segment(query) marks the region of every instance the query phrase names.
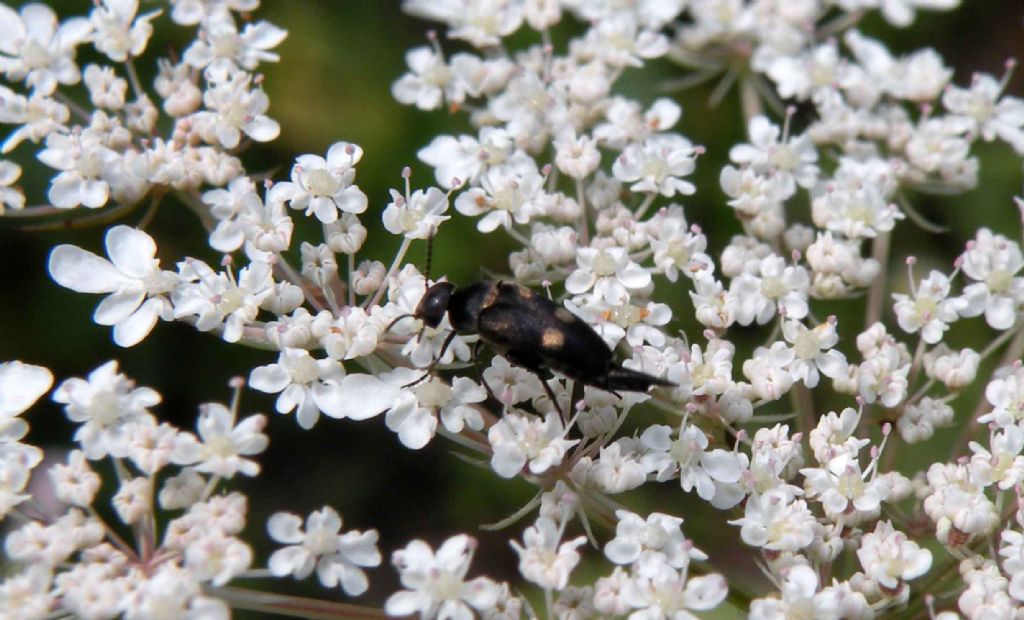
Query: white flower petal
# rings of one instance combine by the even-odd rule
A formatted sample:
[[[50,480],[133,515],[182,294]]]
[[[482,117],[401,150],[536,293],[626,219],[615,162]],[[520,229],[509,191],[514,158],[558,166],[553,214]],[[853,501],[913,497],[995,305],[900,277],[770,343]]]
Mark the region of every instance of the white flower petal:
[[[152,272],[154,259],[157,249],[154,240],[145,232],[128,226],[120,225],[109,230],[105,239],[107,253],[113,265],[125,275],[137,278],[144,278]]]
[[[97,307],[93,315],[93,320],[100,325],[114,325],[127,318],[138,309],[145,299],[145,293],[141,291],[129,291],[123,292],[116,292],[104,298]]]
[[[51,277],[60,285],[80,293],[111,293],[134,281],[120,272],[108,261],[92,253],[72,245],[60,245],[51,252],[48,267]]]
[[[350,374],[343,379],[341,384],[330,389],[324,389],[317,396],[318,405],[326,415],[336,418],[350,418],[356,420],[364,420],[378,415],[393,405],[401,393],[400,388],[385,382],[376,376],[365,374]]]
[[[53,375],[47,368],[23,363],[19,361],[13,361],[0,364],[0,419],[10,418],[19,414],[27,409],[50,388],[53,382]]]

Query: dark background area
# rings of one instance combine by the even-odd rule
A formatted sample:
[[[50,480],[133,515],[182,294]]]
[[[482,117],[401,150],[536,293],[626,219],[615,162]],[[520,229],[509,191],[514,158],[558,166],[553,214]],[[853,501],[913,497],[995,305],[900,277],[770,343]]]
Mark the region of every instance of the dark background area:
[[[276,49],[283,61],[262,66],[272,116],[282,124],[278,140],[254,147],[242,157],[251,172],[272,171],[272,179],[285,180],[297,154],[324,154],[331,144],[345,139],[365,148],[356,180],[371,201],[362,222],[370,228],[370,240],[361,256],[389,262],[399,241],[384,232],[378,217],[389,200],[387,189],[401,187],[401,168],[412,166],[414,188],[433,185],[433,170],[417,161],[415,152],[438,134],[467,132],[465,118],[442,111],[427,113],[397,104],[390,96],[390,85],[405,70],[404,51],[425,43],[430,24],[404,16],[397,3],[371,0],[285,2],[270,0],[254,15],[288,29],[289,37]],[[263,563],[272,547],[260,543],[267,516],[280,509],[304,514],[329,504],[343,514],[346,529],[379,528],[386,566],[370,572],[371,593],[355,602],[380,603],[398,584],[388,563],[390,552],[417,536],[435,543],[461,530],[479,536],[482,546],[472,571],[506,579],[515,571],[516,554],[505,545],[509,533],[489,534],[476,528],[512,513],[533,495],[530,487],[463,464],[440,439],[417,453],[402,447],[380,418],[360,423],[323,418],[312,432],[300,431],[292,417],[273,412],[274,396],[246,391],[242,411],[268,413],[271,447],[259,458],[264,473],[257,479],[231,483],[251,497],[248,538],[256,548],[256,564]],[[230,399],[227,381],[277,357],[231,345],[183,324],[161,323],[142,344],[127,350],[113,345],[110,329],[90,322],[99,297],[77,294],[56,285],[46,274],[47,251],[58,243],[73,243],[102,255],[103,228],[38,232],[19,231],[13,222],[0,219],[0,360],[17,359],[50,367],[58,379],[84,375],[109,359],[119,359],[124,372],[165,395],[158,415],[190,431],[199,403]],[[873,16],[862,25],[867,34],[885,39],[896,54],[931,45],[956,69],[955,83],[966,85],[973,70],[1001,76],[1006,58],[1024,55],[1024,11],[1019,1],[972,2],[952,13],[920,13],[918,27],[899,32]],[[952,198],[914,197],[922,213],[951,230],[942,236],[924,234],[906,220],[898,226],[894,259],[911,254],[921,257],[921,278],[930,264],[948,265],[980,222],[1017,240],[1020,217],[1011,197],[1021,193],[1021,163],[1008,146],[981,145],[982,171],[978,190]],[[702,225],[710,237],[713,256],[738,228],[716,180],[731,145],[742,139],[744,131],[734,93],[714,109],[706,103],[712,85],[676,95],[685,111],[677,130],[708,149],[698,162],[697,194],[684,201],[688,218]],[[485,238],[453,210],[454,219],[435,240],[433,272],[463,283],[480,277],[482,270],[503,272],[512,243],[500,231]],[[157,239],[164,269],[187,255],[215,264],[219,257],[207,247],[201,225],[180,205],[168,199],[148,230]],[[702,549],[715,546],[702,532],[715,532],[723,516],[700,509],[671,484],[644,495],[624,498],[627,503],[686,516],[686,531]],[[66,446],[73,430],[56,405],[44,399],[27,417],[33,427],[30,439],[42,445]],[[156,34],[138,68],[150,85],[156,56],[170,48],[181,52],[193,30],[171,25],[166,14],[156,19]],[[658,85],[680,71],[667,63],[657,63],[641,77],[628,72],[618,89],[648,103],[661,94]],[[29,205],[45,200],[46,169],[32,160],[33,146],[25,143],[13,155],[23,165]],[[685,289],[658,284],[679,315],[691,309]],[[50,2],[63,15],[86,14],[91,2]],[[293,239],[296,255],[300,240],[317,240],[300,225]],[[296,586],[298,592],[320,595],[324,592],[310,581]],[[425,249],[417,243],[407,259],[421,264]],[[1019,96],[1022,82],[1018,71],[1009,88]],[[963,339],[990,337],[983,331],[962,333]],[[460,46],[441,39],[449,54]],[[823,305],[821,316],[838,310]],[[729,571],[727,557],[717,567]],[[82,66],[93,57],[80,55]]]

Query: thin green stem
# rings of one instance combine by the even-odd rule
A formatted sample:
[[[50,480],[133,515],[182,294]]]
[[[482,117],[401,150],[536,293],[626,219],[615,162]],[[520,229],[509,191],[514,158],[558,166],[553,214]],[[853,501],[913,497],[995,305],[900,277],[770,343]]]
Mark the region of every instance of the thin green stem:
[[[886,284],[886,272],[891,246],[891,233],[887,231],[877,235],[872,244],[872,256],[880,266],[880,273],[871,284],[868,291],[864,326],[865,330],[881,320]]]
[[[220,587],[206,586],[204,589],[207,594],[222,600],[234,608],[298,618],[318,620],[353,620],[366,619],[379,620],[388,617],[382,609],[273,593],[261,592],[235,587],[224,586]]]
[[[372,307],[378,303],[389,285],[391,280],[397,272],[412,242],[411,238],[405,237],[402,242],[396,255],[385,277],[372,297],[364,304],[364,308]]]

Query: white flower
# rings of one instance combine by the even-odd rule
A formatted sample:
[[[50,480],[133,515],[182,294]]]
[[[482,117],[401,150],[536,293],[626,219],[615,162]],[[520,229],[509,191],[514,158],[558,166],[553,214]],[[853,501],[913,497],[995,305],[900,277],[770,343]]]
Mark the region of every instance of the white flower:
[[[442,222],[448,220],[451,216],[443,215],[449,208],[448,195],[437,188],[431,187],[427,191],[417,190],[408,197],[403,196],[395,190],[391,190],[392,202],[387,205],[382,215],[385,229],[392,234],[403,235],[408,239],[428,239],[434,235]]]
[[[522,2],[509,2],[502,0],[479,0],[468,4],[460,0],[406,0],[403,4],[403,11],[426,19],[444,22],[447,27],[447,37],[463,40],[478,48],[500,45],[502,38],[512,34],[522,25],[524,6]]]
[[[102,143],[96,135],[83,133],[61,134],[53,133],[47,137],[45,149],[38,153],[38,157],[43,163],[61,172],[53,178],[48,195],[50,202],[58,208],[73,208],[81,205],[91,208],[98,208],[107,204],[111,192],[107,177],[112,176],[119,161],[117,154]]]
[[[32,620],[45,618],[56,606],[57,593],[53,586],[53,574],[48,567],[38,564],[31,564],[19,572],[13,572],[0,581],[0,609],[3,609],[13,617]]]
[[[921,332],[921,337],[926,343],[935,344],[941,339],[949,324],[958,318],[958,314],[966,308],[968,302],[962,298],[950,298],[950,279],[937,270],[933,270],[926,279],[921,281],[912,292],[913,298],[904,294],[893,294],[894,308],[900,327],[909,333]]]
[[[300,517],[280,511],[269,518],[267,526],[270,536],[275,540],[290,545],[275,551],[268,560],[268,566],[272,574],[281,577],[291,574],[297,579],[306,579],[315,568],[321,583],[326,587],[340,586],[350,597],[363,594],[368,588],[368,579],[361,567],[374,567],[380,564],[381,556],[377,546],[378,534],[375,529],[365,532],[353,531],[340,534],[342,523],[341,517],[333,508],[326,506],[320,510],[310,513],[306,519],[304,532]]]
[[[897,429],[903,439],[909,443],[917,443],[928,439],[933,436],[935,428],[948,426],[953,422],[955,415],[953,408],[945,402],[929,397],[924,397],[918,402],[907,406],[897,422]]]
[[[135,590],[122,601],[125,620],[142,620],[166,614],[170,617],[187,618],[202,618],[206,620],[230,620],[230,608],[223,600],[204,595],[198,577],[176,563],[160,563],[155,569],[155,574],[148,574],[144,581],[135,584]]]
[[[870,350],[860,349],[867,359],[856,370],[857,391],[868,403],[879,401],[887,407],[894,407],[907,396],[908,386],[907,378],[911,367],[911,362],[904,348],[884,342],[879,348]]]
[[[767,68],[766,73],[776,84],[779,95],[786,99],[794,98],[800,101],[805,101],[817,93],[832,87],[840,81],[843,70],[843,60],[840,55],[837,42],[830,40],[796,54],[781,55],[771,61]]]
[[[259,474],[259,466],[255,461],[243,457],[261,453],[268,445],[268,437],[261,432],[268,420],[261,414],[249,416],[236,424],[236,412],[220,403],[206,403],[200,407],[200,414],[196,423],[199,439],[189,433],[181,433],[175,444],[172,459],[178,465],[194,465],[197,471],[231,479],[237,472],[250,477]]]
[[[794,356],[789,368],[795,380],[801,380],[809,388],[814,388],[818,383],[819,371],[831,379],[847,373],[848,366],[844,355],[834,348],[839,341],[834,316],[827,321],[809,329],[799,321],[788,320],[783,322],[782,329],[785,338],[793,347]]]
[[[896,221],[905,217],[894,204],[888,203],[879,188],[872,184],[856,182],[837,183],[831,182],[815,188],[812,201],[812,219],[817,226],[842,235],[848,238],[874,238],[881,232],[892,231]]]
[[[0,4],[0,23],[4,24],[0,32],[0,71],[13,81],[23,80],[39,94],[51,95],[59,83],[68,85],[77,83],[81,77],[74,61],[77,46],[90,38],[92,34],[92,27],[87,19],[80,17],[72,18],[59,25],[55,12],[49,7],[40,3],[30,3],[21,7],[20,14],[4,4]]]
[[[1024,418],[1024,374],[1018,368],[997,376],[987,384],[985,391],[986,398],[992,406],[992,410],[978,418],[979,423],[995,422],[997,426],[1004,427],[1017,423]]]
[[[67,417],[73,422],[81,423],[74,436],[89,459],[96,460],[109,454],[118,457],[125,457],[129,453],[130,424],[153,418],[148,409],[161,401],[160,395],[149,387],[136,387],[133,381],[117,371],[117,361],[111,361],[90,372],[88,379],[72,378],[65,381],[53,392],[53,400],[66,405],[65,410]]]
[[[737,322],[742,325],[748,325],[755,321],[759,324],[767,323],[778,311],[783,311],[788,319],[801,319],[808,314],[807,296],[810,282],[808,273],[804,267],[797,265],[787,265],[782,256],[772,255],[754,263],[749,267],[757,271],[741,273],[732,280],[729,292],[735,299],[737,304]]]
[[[411,72],[405,74],[392,85],[391,92],[393,97],[402,104],[413,105],[422,110],[432,110],[440,107],[451,82],[452,73],[443,56],[431,47],[423,46],[406,51],[405,60]],[[447,183],[451,179],[439,180],[440,183]]]
[[[26,139],[36,144],[52,133],[66,129],[64,125],[70,117],[70,111],[67,106],[47,96],[36,93],[27,98],[0,84],[0,123],[22,125],[10,133],[4,141],[0,152],[9,153]]]
[[[964,465],[933,463],[927,471],[927,478],[931,493],[924,499],[923,506],[926,513],[936,524],[936,535],[940,542],[955,547],[965,544],[975,537],[989,534],[999,524],[1000,518],[996,505],[984,494],[985,488],[975,474],[975,469]]]
[[[508,407],[527,400],[533,399],[543,394],[544,390],[537,376],[533,373],[521,367],[511,365],[504,357],[495,356],[482,374],[483,382],[490,387],[499,402]]]
[[[682,619],[696,617],[688,610],[705,611],[714,608],[724,600],[728,593],[727,582],[722,575],[715,573],[689,578],[686,571],[679,571],[665,563],[661,563],[626,583],[623,592],[623,599],[629,606],[638,609],[628,616],[635,620],[652,619]]]
[[[186,468],[176,475],[166,479],[158,495],[159,505],[166,510],[174,510],[187,508],[199,502],[205,489],[207,481],[203,476],[193,469]]]
[[[199,280],[178,286],[172,293],[175,318],[196,317],[195,327],[200,331],[209,331],[219,328],[223,329],[222,338],[228,342],[238,342],[242,337],[244,327],[254,321],[259,313],[260,305],[274,292],[271,266],[264,262],[253,262],[241,270],[237,279],[232,272],[221,273],[215,272],[205,263],[191,258],[179,264],[179,272],[185,280]]]
[[[476,545],[475,540],[465,535],[457,535],[445,541],[435,554],[427,543],[416,539],[392,555],[392,562],[400,574],[401,582],[406,589],[392,594],[384,604],[387,615],[404,616],[419,612],[420,619],[429,620],[436,618],[456,620],[470,620],[474,617],[473,610],[484,613],[497,603],[501,590],[496,583],[485,577],[478,577],[468,581],[464,580]]]
[[[757,347],[754,352],[753,357],[744,361],[742,368],[743,375],[750,381],[753,394],[759,398],[767,400],[777,400],[783,396],[795,382],[794,373],[790,372],[789,368],[795,359],[795,352],[782,342],[774,342],[771,347]]]
[[[740,536],[746,544],[770,551],[795,552],[806,547],[812,543],[819,525],[803,499],[795,499],[800,490],[784,484],[760,494],[750,495],[745,505],[743,518],[728,521],[741,527]]]
[[[120,110],[124,108],[128,84],[124,78],[119,78],[111,66],[102,67],[93,63],[85,67],[83,80],[89,92],[91,102],[97,107],[112,110]]]
[[[770,177],[778,177],[784,188],[782,191],[785,196],[792,195],[794,183],[806,188],[813,187],[818,177],[817,152],[809,135],[805,134],[794,138],[788,134],[788,125],[784,130],[780,139],[780,129],[764,116],[756,116],[750,121],[748,130],[752,144],[738,144],[730,150],[730,159],[735,163],[748,165],[756,171]]]
[[[601,447],[597,458],[589,472],[589,481],[602,491],[609,494],[619,493],[639,487],[646,481],[647,467],[642,464],[638,455],[629,446],[635,442],[628,438],[620,438],[609,445]]]
[[[866,472],[862,471],[860,465],[855,456],[843,453],[824,463],[822,467],[800,469],[805,478],[804,485],[808,499],[815,499],[820,502],[826,516],[831,519],[852,525],[878,516],[881,502],[889,499],[891,489],[886,478],[871,477],[871,468]]]
[[[578,295],[591,290],[607,304],[618,305],[625,303],[629,298],[631,290],[635,291],[643,289],[651,283],[651,274],[635,262],[631,260],[626,250],[620,247],[611,247],[604,249],[584,247],[578,249],[576,258],[578,267],[566,280],[566,290],[571,294]]]
[[[862,448],[870,444],[870,439],[859,438],[854,435],[860,422],[860,413],[855,409],[847,407],[838,414],[832,411],[821,417],[815,427],[809,434],[809,442],[815,458],[820,463],[828,463],[840,455],[856,456]]]
[[[975,380],[980,362],[980,354],[970,348],[966,348],[959,351],[951,351],[941,343],[924,357],[925,369],[929,376],[941,382],[953,391],[964,388]]]
[[[153,495],[153,479],[148,477],[136,477],[122,482],[112,499],[112,503],[118,516],[123,523],[130,525],[139,523],[143,518],[150,517],[153,508],[151,500]]]
[[[570,574],[580,560],[580,553],[575,549],[586,543],[586,537],[582,536],[560,543],[564,531],[553,519],[542,517],[524,531],[522,545],[513,539],[510,543],[519,556],[519,570],[524,578],[547,590],[561,590],[566,587]]]
[[[400,389],[372,375],[357,374],[347,375],[339,362],[330,358],[315,360],[306,350],[287,348],[281,352],[277,363],[256,367],[250,375],[250,385],[255,389],[269,393],[281,393],[276,403],[276,409],[283,414],[297,408],[297,420],[301,427],[308,429],[315,424],[321,411],[332,417],[361,420],[376,416],[394,404],[400,393]]]
[[[26,424],[16,418],[30,407],[44,394],[49,390],[53,382],[53,375],[47,368],[16,361],[0,363],[0,431],[6,431],[13,424]],[[23,430],[27,431],[27,424]]]
[[[997,137],[1009,143],[1018,154],[1024,153],[1024,101],[1016,97],[1002,96],[1007,81],[1000,82],[988,74],[975,74],[972,78],[970,89],[964,89],[951,85],[944,91],[942,101],[945,108],[969,123],[970,133],[980,135],[985,141],[991,141]]]
[[[969,446],[973,453],[970,462],[972,477],[985,486],[996,484],[1000,490],[1011,489],[1024,479],[1024,457],[1020,454],[1024,446],[1024,431],[1014,424],[993,432],[990,437],[990,450],[976,442],[970,442]]]
[[[982,228],[977,231],[975,239],[968,242],[967,249],[961,257],[961,269],[974,282],[964,287],[963,296],[967,304],[959,311],[963,316],[972,317],[984,313],[986,321],[990,327],[1001,330],[1010,328],[1016,320],[1016,314],[1024,302],[1024,277],[1017,275],[1024,266],[1024,255],[1017,243],[1001,235],[994,234],[987,228]]]
[[[43,455],[41,449],[31,457],[27,451],[21,452],[26,458],[20,458],[11,452],[12,445],[4,445],[4,452],[3,457],[0,461],[0,518],[6,518],[11,511],[20,504],[32,498],[29,494],[23,493],[29,482],[33,467],[42,461]],[[20,446],[23,444],[14,444]]]
[[[604,145],[617,150],[623,149],[630,143],[641,143],[646,138],[658,132],[666,131],[674,126],[682,116],[682,108],[671,99],[663,98],[656,99],[647,111],[643,111],[636,101],[618,96],[612,96],[605,113],[608,122],[599,124],[594,128],[594,136]]]
[[[261,62],[275,62],[280,58],[277,54],[270,51],[284,40],[287,35],[286,31],[269,22],[261,21],[246,24],[242,32],[238,32],[234,19],[227,12],[218,14],[211,19],[204,20],[200,34],[184,53],[183,60],[190,65],[197,68],[205,68],[208,76],[220,81],[241,68],[250,71],[256,69]]]
[[[544,194],[543,184],[545,177],[538,171],[534,159],[524,154],[513,158],[501,165],[490,166],[479,178],[479,187],[473,187],[459,195],[455,203],[456,210],[465,215],[471,216],[484,215],[477,223],[477,229],[484,233],[492,232],[500,226],[510,228],[513,223],[526,224],[535,216],[543,212],[540,202]]]
[[[454,377],[450,385],[436,377],[430,377],[403,390],[403,394],[387,413],[385,418],[388,428],[398,433],[403,445],[412,449],[422,448],[435,434],[439,418],[446,430],[453,433],[460,433],[466,426],[476,431],[483,429],[484,423],[482,415],[473,405],[487,399],[486,390],[468,377]],[[381,377],[393,385],[402,386],[415,382],[422,375],[420,370],[399,368]]]
[[[637,192],[656,192],[667,197],[672,197],[678,193],[686,195],[693,194],[697,190],[693,184],[680,178],[691,174],[695,168],[696,151],[689,140],[677,134],[659,134],[646,138],[641,144],[629,144],[613,164],[612,171],[615,178],[627,183],[632,183],[630,190]]]
[[[0,216],[3,216],[5,209],[10,208],[15,210],[24,208],[25,203],[25,199],[22,189],[14,185],[21,175],[22,171],[21,167],[16,163],[6,160],[0,160]]]
[[[235,537],[226,535],[215,529],[201,529],[200,534],[184,548],[184,566],[197,580],[208,581],[215,586],[223,586],[249,568],[252,562],[252,550],[247,544]]]
[[[160,14],[160,9],[136,17],[139,0],[102,0],[90,13],[89,18],[95,31],[93,41],[96,48],[115,62],[123,62],[130,57],[139,57],[144,51],[153,30],[150,21]]]
[[[306,216],[315,215],[323,224],[331,224],[338,220],[339,212],[357,214],[362,213],[367,209],[368,198],[354,183],[356,171],[354,166],[362,159],[363,152],[360,146],[346,142],[337,142],[330,147],[325,158],[311,154],[300,155],[291,171],[291,182],[279,183],[277,187],[286,186],[285,195],[292,209],[305,210]]]
[[[617,524],[615,538],[608,542],[604,549],[605,556],[615,564],[626,565],[639,561],[644,556],[655,554],[662,555],[670,566],[679,569],[686,568],[692,560],[702,561],[707,559],[707,555],[695,548],[684,536],[681,527],[684,519],[656,512],[647,515],[646,520],[631,512],[621,509],[616,511]]]
[[[461,135],[457,137],[442,135],[434,138],[432,142],[417,153],[418,158],[435,169],[435,178],[440,187],[451,187],[454,180],[473,185],[478,184],[480,175],[489,167],[502,164],[512,156],[515,145],[511,136],[507,130],[495,127],[484,127],[480,129],[479,136]]]
[[[937,174],[938,180],[946,182],[956,187],[970,188],[976,185],[977,162],[970,158],[970,142],[964,137],[962,125],[947,117],[922,119],[907,141],[905,149],[907,161],[915,168],[907,171],[907,176],[922,181]]]
[[[92,293],[109,293],[94,312],[94,320],[100,325],[114,325],[114,340],[119,346],[128,347],[137,344],[149,334],[159,317],[169,321],[173,312],[167,296],[181,280],[176,273],[159,269],[160,261],[155,256],[157,247],[152,238],[143,231],[120,225],[109,229],[104,240],[110,261],[73,245],[59,245],[51,252],[48,265],[49,272],[57,283],[77,292]]]
[[[48,471],[51,480],[56,494],[59,499],[69,504],[81,507],[86,507],[90,505],[102,482],[100,476],[93,471],[89,465],[84,453],[80,450],[73,450],[67,454],[67,462],[55,464]]]
[[[646,429],[639,439],[648,452],[642,458],[649,471],[654,472],[658,481],[668,480],[678,476],[681,488],[686,492],[696,491],[698,496],[717,505],[716,496],[720,486],[738,482],[747,464],[747,455],[722,449],[708,450],[708,437],[696,425],[688,424],[680,429],[678,438],[673,440],[671,428],[664,425],[655,425]]]
[[[88,548],[100,542],[104,536],[104,527],[96,518],[86,517],[82,510],[72,509],[46,526],[38,521],[30,520],[19,528],[9,533],[4,541],[4,549],[8,557],[15,561],[37,564],[52,568],[65,561],[77,550]]]
[[[129,581],[122,579],[115,579],[115,567],[109,562],[74,563],[70,570],[58,573],[54,579],[55,591],[61,592],[60,601],[63,607],[73,614],[86,618],[114,618],[123,610],[123,603],[129,595]]]
[[[233,149],[240,144],[243,133],[256,142],[267,142],[276,138],[281,130],[279,124],[265,114],[269,106],[269,100],[265,92],[260,88],[250,89],[252,76],[246,73],[237,73],[229,79],[207,88],[203,96],[203,102],[208,110],[198,112],[192,116],[196,129],[207,143],[221,146],[227,149]]]
[[[600,154],[597,148],[594,138],[586,135],[577,136],[574,132],[567,131],[562,133],[554,140],[553,145],[555,149],[555,163],[559,170],[571,178],[582,179],[591,174],[600,165]]]
[[[954,8],[960,4],[960,0],[881,0],[879,3],[882,14],[888,22],[899,27],[909,26],[914,20],[916,16],[915,8],[922,8],[932,10],[946,10]]]
[[[528,463],[531,474],[540,474],[560,464],[569,448],[577,444],[580,440],[569,440],[565,438],[565,430],[559,415],[551,411],[542,420],[535,416],[510,412],[488,430],[488,440],[494,450],[490,465],[501,477],[510,478],[516,476]]]
[[[873,532],[866,534],[862,537],[860,546],[857,550],[857,556],[866,575],[890,592],[898,591],[904,584],[902,582],[918,578],[930,569],[932,561],[931,551],[921,548],[904,534],[895,530],[890,521],[879,521]]]
[[[662,210],[650,220],[651,236],[650,246],[654,250],[653,261],[657,268],[672,282],[676,281],[679,273],[696,280],[702,274],[706,275],[714,263],[706,252],[707,248],[707,238],[695,227],[688,227],[681,207],[673,205]]]

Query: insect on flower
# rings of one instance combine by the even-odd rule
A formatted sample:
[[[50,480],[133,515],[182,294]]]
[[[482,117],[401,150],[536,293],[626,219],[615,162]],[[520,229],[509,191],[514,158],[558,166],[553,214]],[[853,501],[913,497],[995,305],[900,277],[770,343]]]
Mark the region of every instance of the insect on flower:
[[[427,289],[413,314],[398,317],[391,324],[410,316],[421,320],[426,325],[436,329],[447,313],[452,329],[444,341],[439,355],[426,371],[428,375],[457,334],[478,334],[481,341],[510,362],[537,374],[553,403],[558,403],[546,381],[547,371],[555,370],[570,378],[615,394],[619,391],[645,391],[653,386],[674,386],[670,381],[620,366],[615,360],[611,348],[587,323],[564,308],[524,286],[502,281],[481,281],[459,288],[446,280],[434,284]]]

